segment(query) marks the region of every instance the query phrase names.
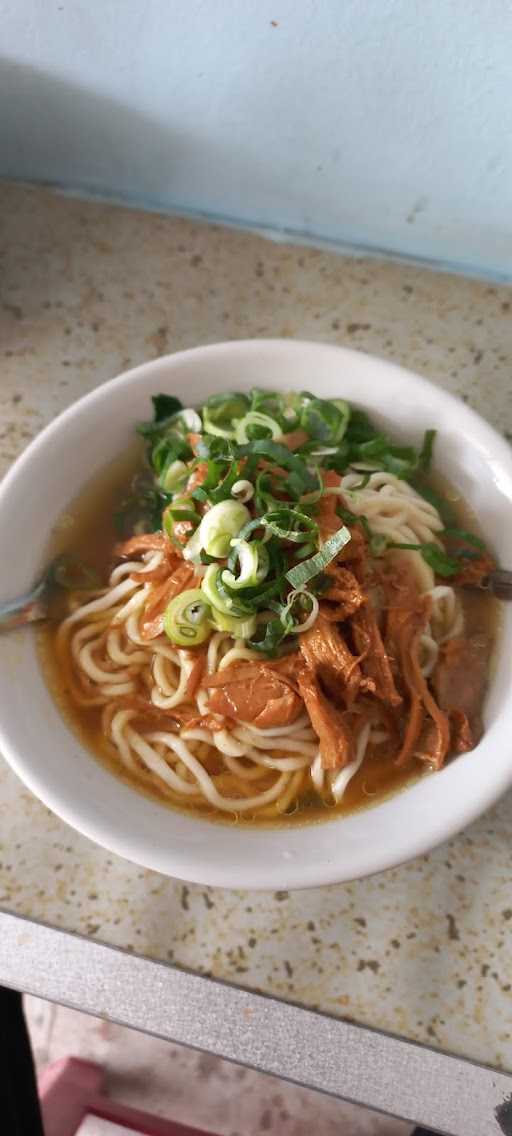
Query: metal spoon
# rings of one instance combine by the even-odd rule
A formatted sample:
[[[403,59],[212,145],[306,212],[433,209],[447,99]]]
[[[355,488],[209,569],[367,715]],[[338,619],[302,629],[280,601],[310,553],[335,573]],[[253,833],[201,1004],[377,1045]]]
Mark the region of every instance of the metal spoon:
[[[496,569],[485,578],[479,586],[479,590],[483,590],[489,592],[498,599],[505,601],[512,601],[512,570]]]
[[[45,574],[31,590],[13,600],[0,602],[0,630],[7,630],[21,626],[28,623],[46,619],[48,611],[48,602],[51,585],[50,579],[52,565]]]
[[[71,587],[71,582],[65,582],[66,573],[77,569],[71,557],[62,554],[52,560],[43,575],[31,589],[22,595],[11,600],[0,602],[0,631],[13,629],[29,623],[47,619],[50,600],[57,587]],[[89,572],[86,587],[91,590],[93,574]],[[79,589],[80,585],[77,580],[73,585]],[[79,571],[84,572],[81,566],[77,566]],[[94,587],[98,585],[94,580]]]

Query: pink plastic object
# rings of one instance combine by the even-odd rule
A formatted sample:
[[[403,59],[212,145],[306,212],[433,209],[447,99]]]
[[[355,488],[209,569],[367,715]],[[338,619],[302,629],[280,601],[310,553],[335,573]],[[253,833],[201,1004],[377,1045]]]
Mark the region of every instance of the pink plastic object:
[[[97,1064],[74,1058],[64,1058],[47,1067],[39,1077],[38,1084],[45,1136],[74,1136],[83,1120],[90,1115],[99,1117],[138,1132],[143,1136],[212,1136],[212,1134],[175,1123],[123,1105],[112,1100],[102,1094],[105,1078],[104,1070]]]

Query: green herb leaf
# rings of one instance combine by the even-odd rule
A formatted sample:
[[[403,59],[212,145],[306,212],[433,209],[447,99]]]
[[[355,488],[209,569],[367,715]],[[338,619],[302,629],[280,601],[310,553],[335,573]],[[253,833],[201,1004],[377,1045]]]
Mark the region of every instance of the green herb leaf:
[[[153,439],[161,435],[165,427],[176,413],[183,409],[181,401],[173,395],[159,394],[152,397],[153,409],[154,411],[152,420],[137,424],[137,432],[148,439]]]
[[[485,551],[486,547],[485,543],[482,539],[471,532],[455,526],[449,526],[444,529],[442,536],[469,544],[478,550]]]
[[[270,657],[275,656],[277,648],[293,626],[293,620],[290,618],[289,625],[278,617],[274,618],[270,618],[265,625],[261,624],[258,627],[255,635],[247,641],[247,645],[252,649],[260,652]]]
[[[347,442],[357,445],[365,442],[376,436],[377,432],[366,412],[358,408],[352,407],[351,414],[347,429],[346,436]]]
[[[355,514],[338,504],[336,511],[338,516],[348,525],[354,526],[354,525],[358,524],[362,527],[368,541],[371,541],[374,535],[371,531],[367,517],[363,514]]]
[[[420,495],[437,509],[443,521],[447,526],[456,522],[456,514],[448,500],[443,496],[429,486],[424,484],[420,478],[411,478],[411,483],[413,487]]]
[[[425,561],[437,575],[448,578],[457,574],[460,570],[460,563],[456,558],[448,555],[444,550],[434,543],[427,542],[422,544],[393,542],[388,545],[389,548],[393,548],[420,552]]]
[[[176,396],[161,393],[152,397],[152,401],[154,409],[154,422],[158,423],[172,416],[176,413],[183,409],[183,404]]]
[[[418,455],[413,447],[393,445],[385,434],[378,434],[372,439],[357,446],[357,460],[374,462],[382,468],[394,474],[401,479],[409,476],[416,470],[418,463]]]
[[[437,432],[435,429],[430,429],[425,431],[423,442],[418,458],[418,466],[420,470],[427,473],[430,469],[433,453],[433,448]]]

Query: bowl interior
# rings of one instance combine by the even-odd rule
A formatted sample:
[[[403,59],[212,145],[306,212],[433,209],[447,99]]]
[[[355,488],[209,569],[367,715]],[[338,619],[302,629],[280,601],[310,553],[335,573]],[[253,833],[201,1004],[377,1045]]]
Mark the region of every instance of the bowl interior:
[[[105,847],[145,866],[188,880],[229,887],[300,887],[351,879],[386,868],[424,851],[457,831],[496,799],[512,781],[512,713],[510,661],[512,657],[512,611],[505,612],[497,662],[485,709],[486,733],[476,750],[377,806],[330,822],[290,829],[240,829],[192,818],[153,802],[120,782],[86,752],[60,715],[41,674],[32,632],[27,629],[1,637],[0,742],[5,756],[30,789],[66,821]],[[437,427],[436,466],[458,488],[480,518],[485,535],[505,566],[512,565],[512,526],[507,523],[512,505],[512,459],[506,443],[466,406],[429,383],[400,368],[346,349],[289,341],[249,341],[203,347],[146,364],[95,390],[49,426],[18,460],[0,489],[0,528],[9,553],[0,560],[0,595],[6,598],[29,587],[43,564],[50,527],[88,479],[131,442],[134,422],[148,416],[150,395],[161,390],[178,394],[186,405],[198,404],[214,391],[258,385],[276,389],[309,389],[324,397],[343,397],[366,408],[394,434],[417,442],[426,428]]]

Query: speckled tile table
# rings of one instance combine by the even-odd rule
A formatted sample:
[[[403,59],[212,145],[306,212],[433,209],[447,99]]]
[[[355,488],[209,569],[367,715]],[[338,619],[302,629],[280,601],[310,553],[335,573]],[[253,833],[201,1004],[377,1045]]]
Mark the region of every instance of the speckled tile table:
[[[0,445],[4,469],[36,432],[65,406],[109,377],[145,359],[203,342],[252,336],[290,336],[344,343],[402,362],[466,399],[500,429],[512,432],[512,293],[504,288],[396,264],[343,258],[325,252],[272,244],[249,234],[55,196],[6,184],[0,188],[0,353]],[[510,796],[465,833],[427,857],[368,881],[299,893],[254,894],[187,887],[114,858],[69,829],[39,804],[3,764],[0,769],[0,907],[135,952],[260,990],[510,1070],[512,1065],[510,949],[512,945],[512,800]]]

